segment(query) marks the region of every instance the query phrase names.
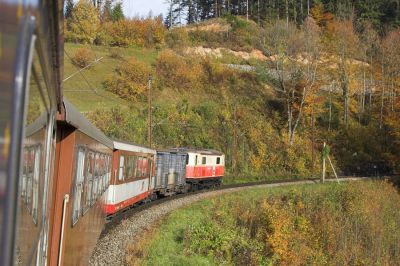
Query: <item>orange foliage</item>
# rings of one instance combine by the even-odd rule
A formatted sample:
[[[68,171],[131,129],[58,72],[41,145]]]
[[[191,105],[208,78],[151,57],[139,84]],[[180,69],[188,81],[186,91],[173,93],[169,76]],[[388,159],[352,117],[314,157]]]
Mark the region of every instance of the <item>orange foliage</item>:
[[[129,58],[128,60],[116,68],[115,72],[112,76],[108,77],[104,84],[105,88],[110,91],[118,95],[122,98],[135,101],[139,98],[143,98],[147,89],[147,84],[148,78],[151,73],[151,68],[146,64],[133,58]]]
[[[181,57],[176,54],[171,50],[165,50],[161,52],[156,64],[156,70],[159,77],[163,80],[164,84],[170,87],[175,88],[185,88],[196,87],[200,86],[201,77],[202,71],[201,66],[192,58],[185,58]]]
[[[119,20],[113,23],[111,22],[107,22],[103,23],[103,27],[106,35],[107,35],[109,44],[115,46],[121,46],[125,47],[133,45],[143,47],[143,46],[150,47],[159,46],[163,44],[166,32],[166,28],[164,26],[160,17],[154,19],[152,18],[140,19],[136,18],[132,19]]]
[[[90,64],[94,59],[94,54],[89,50],[85,48],[79,48],[75,53],[72,58],[72,63],[80,68],[83,68]]]

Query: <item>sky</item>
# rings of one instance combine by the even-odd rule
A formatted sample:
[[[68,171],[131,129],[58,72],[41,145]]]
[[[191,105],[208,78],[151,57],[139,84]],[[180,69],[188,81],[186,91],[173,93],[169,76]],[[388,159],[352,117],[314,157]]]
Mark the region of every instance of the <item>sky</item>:
[[[154,17],[156,15],[162,14],[165,16],[166,11],[168,10],[168,5],[164,2],[167,2],[164,0],[123,0],[123,8],[124,14],[126,17],[130,17],[130,18],[135,16],[146,17],[149,13],[151,10]]]

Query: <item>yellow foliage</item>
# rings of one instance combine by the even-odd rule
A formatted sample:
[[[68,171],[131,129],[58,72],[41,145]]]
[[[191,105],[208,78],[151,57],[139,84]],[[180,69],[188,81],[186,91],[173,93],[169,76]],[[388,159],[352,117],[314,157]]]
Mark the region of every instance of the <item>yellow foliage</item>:
[[[198,64],[194,58],[184,58],[179,56],[172,51],[167,49],[161,52],[157,61],[156,66],[157,73],[159,77],[163,80],[165,84],[173,88],[195,88],[199,86],[201,81],[202,73],[202,69],[199,63]]]
[[[147,89],[147,84],[148,78],[151,73],[151,69],[146,63],[139,61],[134,58],[129,58],[128,60],[116,68],[115,72],[112,76],[108,77],[104,84],[106,89],[118,95],[122,98],[134,101],[141,97],[143,98]]]

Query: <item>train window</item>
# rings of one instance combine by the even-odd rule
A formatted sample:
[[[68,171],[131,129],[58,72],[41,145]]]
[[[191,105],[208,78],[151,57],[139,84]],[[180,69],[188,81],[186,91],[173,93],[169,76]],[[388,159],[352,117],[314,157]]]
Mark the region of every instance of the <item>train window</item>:
[[[120,156],[119,169],[119,175],[118,180],[120,181],[124,180],[124,168],[125,158],[124,156]]]
[[[136,175],[135,175],[137,179],[140,179],[142,175],[142,157],[137,157],[136,164]]]
[[[189,163],[189,155],[187,153],[186,158],[186,165],[190,164]]]
[[[196,154],[195,159],[195,165],[199,164],[198,163],[198,156]]]
[[[105,190],[106,182],[105,178],[106,174],[106,159],[104,154],[102,154],[101,157],[101,172],[100,176],[101,182],[101,187],[100,194],[102,194]]]
[[[32,199],[32,192],[33,184],[32,186],[33,168],[34,158],[34,154],[32,149],[28,149],[27,168],[27,181],[26,192],[27,190],[26,199],[26,205],[29,211],[30,214],[32,209],[32,207],[31,209]]]
[[[92,199],[93,203],[95,202],[98,196],[98,192],[99,178],[99,154],[95,154],[95,164],[94,171],[93,186]]]
[[[217,157],[216,163],[218,166],[221,162],[221,158],[219,157]]]
[[[111,172],[111,157],[109,156],[107,156],[107,171],[106,178],[107,178],[106,185],[108,189],[109,184],[110,186]]]
[[[23,159],[24,157],[23,163],[23,167],[22,171],[23,175],[22,174],[21,189],[21,196],[24,203],[26,204],[27,188],[27,180],[28,170],[27,163],[28,153],[27,149],[24,149],[23,154]]]
[[[94,153],[90,151],[87,154],[87,163],[86,176],[87,182],[86,180],[85,195],[85,211],[89,209],[90,205],[92,205],[93,200],[91,199],[93,198],[92,194],[92,190],[94,178]]]
[[[140,177],[145,178],[148,176],[148,159],[143,157],[142,160],[143,160],[142,163],[142,176]]]
[[[205,165],[207,160],[206,161],[206,157],[202,157],[202,164]]]
[[[76,172],[75,180],[74,195],[73,215],[72,220],[73,218],[73,224],[75,224],[78,220],[81,214],[81,204],[83,189],[84,177],[85,155],[85,150],[81,148],[78,151],[77,161]]]
[[[95,155],[97,156],[96,165],[97,173],[96,175],[97,183],[96,198],[100,197],[102,192],[102,155],[100,154]]]
[[[37,224],[38,216],[38,212],[39,192],[39,185],[40,165],[40,149],[41,148],[37,147],[33,149],[34,159],[34,165],[32,183],[32,216],[35,224]]]
[[[126,166],[126,178],[129,179],[134,179],[136,176],[136,156],[129,156],[127,157]]]
[[[148,176],[147,174],[148,178],[151,178],[152,176],[152,169],[153,163],[151,159],[148,159]]]

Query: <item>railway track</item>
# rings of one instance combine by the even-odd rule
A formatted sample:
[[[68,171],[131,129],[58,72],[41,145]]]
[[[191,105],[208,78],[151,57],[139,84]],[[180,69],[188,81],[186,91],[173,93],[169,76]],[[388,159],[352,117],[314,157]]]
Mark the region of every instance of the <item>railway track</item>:
[[[279,180],[230,185],[223,186],[217,189],[211,190],[205,190],[184,194],[177,195],[150,202],[130,209],[114,217],[109,221],[100,238],[90,260],[89,265],[125,265],[125,260],[127,247],[133,243],[138,236],[158,222],[170,212],[198,201],[228,193],[237,192],[250,187],[273,187],[293,185],[314,184],[319,182],[319,179],[305,179],[296,181],[290,180]],[[352,177],[342,177],[340,181],[349,181],[366,179],[361,177],[356,178]],[[337,181],[334,179],[329,179],[328,182]]]

